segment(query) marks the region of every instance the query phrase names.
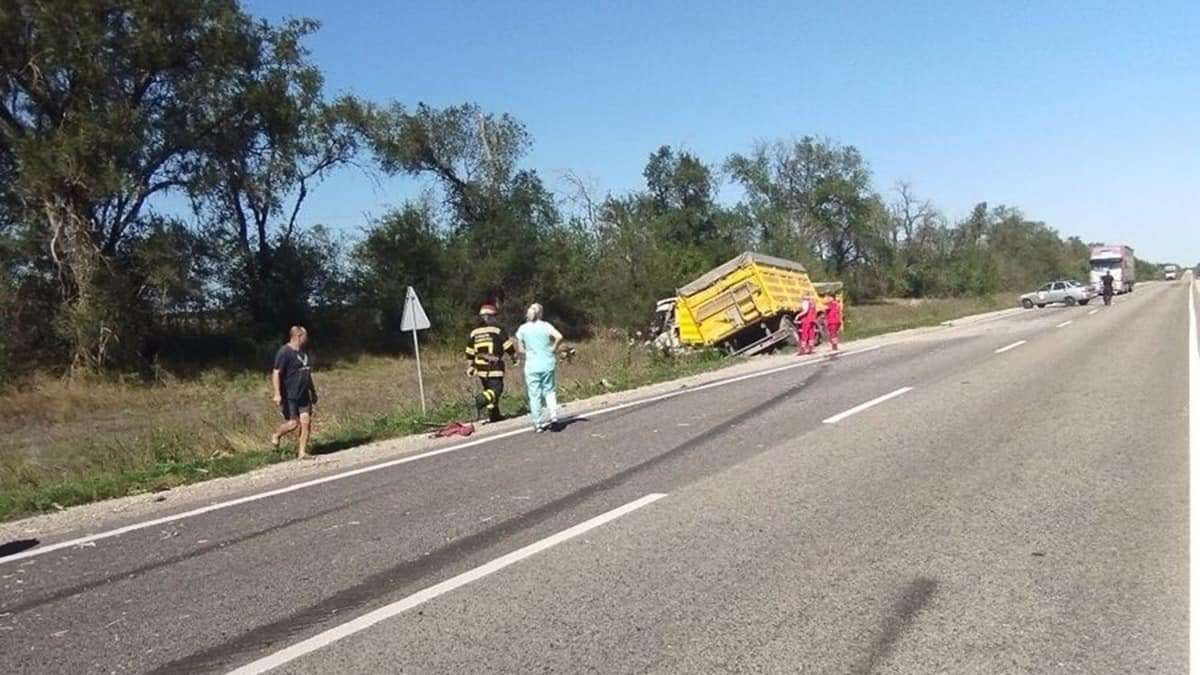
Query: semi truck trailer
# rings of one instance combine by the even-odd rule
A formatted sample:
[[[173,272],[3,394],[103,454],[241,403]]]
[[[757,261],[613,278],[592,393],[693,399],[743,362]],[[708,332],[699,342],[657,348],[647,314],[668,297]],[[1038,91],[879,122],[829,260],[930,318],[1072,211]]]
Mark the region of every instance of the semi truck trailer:
[[[1113,244],[1096,244],[1091,247],[1090,258],[1090,269],[1089,282],[1098,293],[1102,293],[1103,289],[1102,279],[1107,272],[1114,277],[1113,289],[1118,294],[1133,292],[1135,284],[1135,261],[1133,249],[1127,245]]]

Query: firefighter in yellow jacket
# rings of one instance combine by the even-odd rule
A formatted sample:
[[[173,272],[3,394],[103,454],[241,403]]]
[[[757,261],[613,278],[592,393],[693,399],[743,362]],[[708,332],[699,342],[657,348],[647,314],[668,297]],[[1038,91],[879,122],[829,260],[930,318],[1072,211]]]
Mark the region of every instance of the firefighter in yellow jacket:
[[[479,310],[479,325],[470,333],[465,352],[469,363],[467,373],[480,379],[484,391],[476,400],[477,410],[481,413],[486,411],[489,422],[501,421],[500,399],[504,388],[505,365],[504,358],[506,354],[515,361],[515,343],[504,328],[498,324],[496,316],[497,312],[495,305],[485,304]]]

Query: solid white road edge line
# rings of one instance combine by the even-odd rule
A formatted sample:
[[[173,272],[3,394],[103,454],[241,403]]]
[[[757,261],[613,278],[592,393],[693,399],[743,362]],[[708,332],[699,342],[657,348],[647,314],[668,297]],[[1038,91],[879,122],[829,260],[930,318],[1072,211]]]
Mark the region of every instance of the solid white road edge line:
[[[1,558],[0,565],[86,544],[248,503],[281,495],[356,476],[478,446],[529,432],[531,428],[523,427],[451,446],[366,466],[274,489],[208,505],[180,513],[128,525],[111,530],[42,546]],[[886,345],[876,345],[816,359],[803,361],[661,394],[571,416],[566,419],[597,417],[637,406],[646,405],[685,395],[794,369],[811,366],[837,358],[844,358],[878,350]]]
[[[1028,342],[1025,340],[1021,340],[995,350],[994,353],[999,354],[1004,353],[1011,350],[1021,346]]]
[[[266,672],[396,616],[420,605],[587,532],[663,498],[665,494],[653,493],[600,515],[430,587],[295,644],[282,650],[231,671],[229,675],[255,675]]]
[[[1063,328],[1073,323],[1073,320],[1069,320],[1061,323],[1056,326],[1056,328]]]
[[[1189,453],[1188,457],[1189,471],[1189,584],[1190,591],[1189,626],[1190,663],[1200,665],[1200,607],[1200,576],[1197,572],[1200,561],[1200,495],[1198,488],[1200,484],[1200,339],[1198,333],[1196,305],[1197,299],[1196,287],[1199,282],[1193,273],[1188,296],[1189,338],[1187,346],[1189,351]]]
[[[892,399],[912,391],[914,387],[903,387],[894,391],[866,402],[848,410],[823,420],[824,424],[834,424],[874,406]]]

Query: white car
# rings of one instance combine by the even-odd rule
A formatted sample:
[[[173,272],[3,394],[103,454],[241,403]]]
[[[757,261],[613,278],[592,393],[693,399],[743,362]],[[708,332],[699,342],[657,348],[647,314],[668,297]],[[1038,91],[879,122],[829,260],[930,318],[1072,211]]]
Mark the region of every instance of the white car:
[[[1061,280],[1048,283],[1032,293],[1023,294],[1020,298],[1020,303],[1025,309],[1042,308],[1049,304],[1063,304],[1067,306],[1082,305],[1087,305],[1095,295],[1095,291],[1091,288],[1070,280]]]

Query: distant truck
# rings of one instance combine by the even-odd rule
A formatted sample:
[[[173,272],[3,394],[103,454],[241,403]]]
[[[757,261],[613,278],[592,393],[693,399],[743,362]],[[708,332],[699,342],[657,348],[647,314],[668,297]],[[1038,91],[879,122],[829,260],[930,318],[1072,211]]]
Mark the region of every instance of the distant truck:
[[[1179,279],[1179,266],[1172,264],[1167,264],[1163,266],[1164,279],[1168,281],[1173,281]]]
[[[1091,246],[1090,257],[1090,267],[1089,282],[1098,294],[1103,292],[1102,278],[1106,272],[1111,274],[1114,278],[1113,291],[1118,294],[1133,292],[1135,285],[1135,261],[1133,248],[1125,245],[1098,244]]]
[[[658,301],[655,316],[655,344],[661,347],[718,347],[731,354],[754,354],[767,351],[783,344],[796,344],[795,319],[805,298],[814,297],[819,313],[825,310],[827,292],[841,298],[844,288],[837,282],[814,284],[801,263],[747,251],[677,290],[677,296]]]

